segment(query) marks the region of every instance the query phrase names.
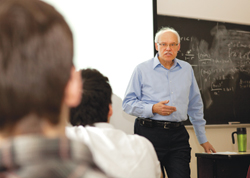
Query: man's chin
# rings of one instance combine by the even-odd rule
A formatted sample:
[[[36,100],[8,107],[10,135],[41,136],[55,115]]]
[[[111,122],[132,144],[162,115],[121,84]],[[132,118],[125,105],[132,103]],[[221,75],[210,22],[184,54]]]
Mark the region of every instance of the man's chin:
[[[168,57],[165,57],[164,60],[166,62],[172,62],[174,59],[174,57],[172,56]]]

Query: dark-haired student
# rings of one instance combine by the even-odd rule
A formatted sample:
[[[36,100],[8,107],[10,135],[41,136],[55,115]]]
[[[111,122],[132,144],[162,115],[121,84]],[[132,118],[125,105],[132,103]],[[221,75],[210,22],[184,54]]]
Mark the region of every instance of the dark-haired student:
[[[72,60],[73,56],[73,40],[71,31],[64,19],[53,7],[43,1],[35,0],[1,0],[0,3],[0,178],[69,178],[102,178],[106,177],[102,171],[97,167],[93,160],[91,153],[86,145],[82,143],[69,140],[65,135],[65,127],[69,118],[69,108],[78,105],[81,99],[81,91],[82,83],[79,71],[75,72]]]
[[[122,131],[114,128],[109,122],[109,120],[112,114],[112,101],[111,103],[112,90],[108,78],[104,76],[98,71],[94,69],[86,69],[81,71],[83,83],[82,100],[79,106],[71,109],[70,123],[76,127],[67,127],[66,132],[67,136],[74,139],[81,140],[88,145],[93,154],[94,159],[98,166],[102,168],[107,175],[116,178],[159,178],[161,174],[159,161],[158,160],[152,144],[144,137],[136,135],[129,135]]]

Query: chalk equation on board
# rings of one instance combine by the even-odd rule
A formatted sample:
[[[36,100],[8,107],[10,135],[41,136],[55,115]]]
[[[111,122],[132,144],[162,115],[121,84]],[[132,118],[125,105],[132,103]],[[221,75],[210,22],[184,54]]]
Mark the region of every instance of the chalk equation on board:
[[[217,27],[217,26],[212,29],[214,40],[213,38],[213,43],[210,49],[208,49],[208,45],[206,41],[202,40],[199,41],[196,37],[181,37],[181,41],[189,41],[189,48],[184,55],[184,60],[189,62],[194,68],[199,68],[196,70],[194,70],[201,91],[205,91],[209,89],[214,95],[219,95],[223,92],[231,92],[235,91],[235,87],[240,86],[240,88],[250,88],[250,79],[241,79],[237,80],[238,74],[240,72],[245,73],[250,76],[250,32],[233,30],[228,30],[223,26]],[[237,81],[239,83],[234,83]]]

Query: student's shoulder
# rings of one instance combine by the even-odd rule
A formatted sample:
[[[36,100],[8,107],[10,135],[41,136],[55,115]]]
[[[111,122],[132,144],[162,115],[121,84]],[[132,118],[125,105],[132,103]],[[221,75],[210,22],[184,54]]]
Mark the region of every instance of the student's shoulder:
[[[68,138],[74,140],[82,139],[82,136],[83,138],[86,134],[86,128],[82,126],[67,126],[65,129],[65,133]]]
[[[118,139],[116,140],[123,139],[124,141],[125,142],[139,145],[144,146],[148,144],[151,144],[151,142],[149,142],[149,140],[142,136],[135,134],[129,134],[120,129],[115,128],[110,124],[108,125],[111,127],[105,128],[99,128],[100,130],[104,135],[109,136],[113,139]]]
[[[135,134],[131,134],[133,135],[126,135],[130,138],[131,142],[132,142],[138,146],[136,147],[140,147],[144,148],[146,147],[153,148],[153,146],[151,142],[146,138],[142,136]]]

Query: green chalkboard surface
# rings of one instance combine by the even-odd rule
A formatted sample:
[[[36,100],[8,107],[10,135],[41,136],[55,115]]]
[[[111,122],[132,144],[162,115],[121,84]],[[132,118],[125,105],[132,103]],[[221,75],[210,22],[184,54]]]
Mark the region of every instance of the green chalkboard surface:
[[[242,123],[250,123],[250,25],[245,25],[235,24],[212,21],[201,20],[167,16],[157,15],[156,24],[158,29],[164,26],[169,26],[174,28],[179,32],[181,39],[181,48],[177,56],[180,59],[189,62],[193,67],[197,82],[199,86],[204,105],[204,117],[208,124],[228,124],[228,122],[238,121]]]

